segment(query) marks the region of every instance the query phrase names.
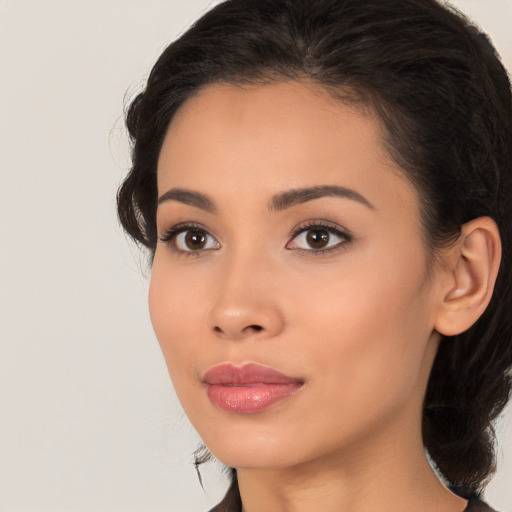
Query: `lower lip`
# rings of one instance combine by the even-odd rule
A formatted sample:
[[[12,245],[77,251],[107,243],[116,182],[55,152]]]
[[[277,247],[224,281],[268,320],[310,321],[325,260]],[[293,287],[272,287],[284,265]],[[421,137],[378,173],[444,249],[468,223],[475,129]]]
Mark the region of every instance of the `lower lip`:
[[[211,402],[220,409],[234,413],[248,414],[260,412],[283,400],[294,395],[304,385],[301,383],[286,383],[282,384],[259,384],[238,386],[234,386],[211,384],[207,384],[207,393]]]

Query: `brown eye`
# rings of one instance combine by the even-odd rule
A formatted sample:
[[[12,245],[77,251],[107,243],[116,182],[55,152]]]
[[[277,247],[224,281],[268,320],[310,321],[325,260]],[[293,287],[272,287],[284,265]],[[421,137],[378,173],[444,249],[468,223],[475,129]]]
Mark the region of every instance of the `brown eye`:
[[[204,233],[197,231],[189,231],[185,233],[184,242],[188,249],[193,250],[203,249],[207,241],[207,237]]]
[[[220,244],[207,232],[200,229],[190,227],[188,230],[186,227],[180,228],[179,227],[161,240],[165,242],[172,242],[176,250],[180,252],[197,252],[220,248]]]
[[[295,232],[294,236],[286,246],[287,249],[297,249],[313,253],[317,252],[320,254],[339,248],[346,243],[352,241],[352,236],[342,231],[337,227],[319,224],[320,225],[311,225],[301,228]]]
[[[323,248],[327,246],[329,242],[330,236],[329,232],[323,229],[312,229],[307,231],[306,240],[310,247],[315,249],[319,249]]]

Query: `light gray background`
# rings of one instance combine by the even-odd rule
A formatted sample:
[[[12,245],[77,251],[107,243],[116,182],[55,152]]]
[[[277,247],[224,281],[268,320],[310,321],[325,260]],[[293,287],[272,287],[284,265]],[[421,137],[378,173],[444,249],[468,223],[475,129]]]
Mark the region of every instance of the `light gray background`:
[[[206,493],[201,490],[190,461],[198,440],[178,406],[146,311],[147,280],[144,261],[125,238],[116,222],[114,194],[129,162],[126,135],[122,124],[123,100],[139,91],[154,61],[166,45],[213,3],[207,0],[0,0],[0,461],[0,511],[190,512],[205,510],[221,497],[226,483],[215,466],[204,470]],[[459,0],[453,3],[475,18],[489,32],[507,64],[512,70],[512,0]],[[512,410],[500,425],[501,469],[487,491],[488,501],[504,512],[512,512]]]

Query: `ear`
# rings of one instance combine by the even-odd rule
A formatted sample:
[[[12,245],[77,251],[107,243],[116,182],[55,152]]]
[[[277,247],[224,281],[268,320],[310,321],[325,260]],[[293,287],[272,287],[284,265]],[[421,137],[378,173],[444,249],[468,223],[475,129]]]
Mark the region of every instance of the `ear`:
[[[463,225],[460,236],[455,245],[448,250],[442,257],[443,261],[443,277],[440,292],[440,300],[435,322],[435,329],[440,333],[447,336],[453,336],[461,333],[470,328],[478,319],[484,311],[489,303],[493,292],[501,258],[501,241],[496,223],[490,217],[480,217]]]

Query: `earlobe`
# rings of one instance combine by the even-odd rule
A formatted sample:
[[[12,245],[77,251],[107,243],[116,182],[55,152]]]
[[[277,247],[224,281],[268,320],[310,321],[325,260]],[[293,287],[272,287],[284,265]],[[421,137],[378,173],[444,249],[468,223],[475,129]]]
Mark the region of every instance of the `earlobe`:
[[[457,242],[449,251],[444,260],[446,271],[444,276],[440,299],[440,307],[437,313],[435,328],[439,333],[448,336],[453,336],[461,333],[470,328],[478,319],[486,308],[492,296],[501,258],[501,242],[498,229],[495,222],[490,217],[480,217],[463,225],[460,237]]]

